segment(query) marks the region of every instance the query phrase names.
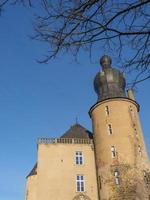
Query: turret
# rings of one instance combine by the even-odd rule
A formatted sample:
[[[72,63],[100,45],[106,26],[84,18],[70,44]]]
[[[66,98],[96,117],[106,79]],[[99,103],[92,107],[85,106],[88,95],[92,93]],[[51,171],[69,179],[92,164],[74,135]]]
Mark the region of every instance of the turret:
[[[109,199],[118,200],[126,199],[130,200],[137,199],[136,197],[142,200],[144,199],[148,199],[148,190],[146,189],[147,185],[144,183],[144,179],[143,170],[147,171],[147,165],[148,161],[147,154],[144,142],[143,135],[139,118],[138,114],[139,106],[135,100],[132,91],[128,91],[128,96],[126,96],[125,89],[125,79],[122,73],[117,69],[111,67],[111,58],[106,55],[100,59],[100,63],[102,67],[102,71],[98,72],[94,80],[94,87],[96,92],[98,96],[98,101],[91,108],[89,112],[92,122],[94,137],[96,161],[98,181],[99,185],[99,189],[100,199],[104,199],[109,200]]]

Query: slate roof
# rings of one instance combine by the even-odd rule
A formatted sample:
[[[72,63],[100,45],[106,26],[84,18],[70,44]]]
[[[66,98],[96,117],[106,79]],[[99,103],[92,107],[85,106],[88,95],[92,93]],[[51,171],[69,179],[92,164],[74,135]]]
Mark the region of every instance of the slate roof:
[[[30,176],[38,174],[37,173],[37,163],[36,163],[31,171],[27,176],[26,178],[28,178]]]
[[[62,135],[61,138],[75,138],[88,139],[92,139],[93,137],[92,133],[85,128],[79,124],[74,124],[76,125],[71,126],[69,130]]]

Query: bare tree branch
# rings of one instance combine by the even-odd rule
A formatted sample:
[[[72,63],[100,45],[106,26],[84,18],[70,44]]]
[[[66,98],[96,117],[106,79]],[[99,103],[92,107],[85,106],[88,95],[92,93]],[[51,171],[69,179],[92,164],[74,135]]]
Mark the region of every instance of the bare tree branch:
[[[59,53],[64,52],[70,53],[74,56],[77,57],[80,52],[84,50],[89,52],[89,56],[92,56],[93,49],[106,49],[108,53],[113,52],[120,59],[123,64],[123,70],[128,73],[134,72],[135,77],[133,86],[138,83],[149,78],[150,74],[150,11],[150,0],[92,0],[37,0],[38,4],[37,15],[35,19],[33,39],[47,43],[49,46],[49,50],[46,57],[39,62],[46,63],[51,59],[56,57]],[[34,5],[32,0],[5,0],[0,2],[0,9],[8,3],[15,3],[13,4],[21,3],[30,6]]]
[[[44,10],[43,14],[37,17],[35,21],[35,36],[33,38],[48,43],[50,47],[50,51],[47,57],[40,62],[47,62],[51,59],[54,58],[62,51],[71,52],[75,57],[79,53],[81,49],[88,49],[90,56],[92,52],[91,50],[93,47],[100,48],[106,47],[108,51],[110,50],[115,51],[119,58],[123,60],[124,64],[124,69],[129,72],[136,71],[135,83],[138,83],[150,76],[149,70],[150,44],[150,13],[149,15],[150,4],[150,0],[125,0],[121,1],[103,0],[57,0],[55,4],[52,0],[44,0]],[[139,79],[143,74],[146,76]],[[131,52],[128,56],[127,51]],[[142,71],[142,75],[138,76],[138,72],[140,75]]]

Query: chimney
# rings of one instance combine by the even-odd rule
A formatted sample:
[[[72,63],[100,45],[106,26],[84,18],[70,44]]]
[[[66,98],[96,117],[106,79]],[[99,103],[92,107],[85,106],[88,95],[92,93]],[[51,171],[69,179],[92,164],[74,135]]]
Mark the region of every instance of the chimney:
[[[131,88],[127,90],[128,98],[129,98],[135,101],[133,90]]]

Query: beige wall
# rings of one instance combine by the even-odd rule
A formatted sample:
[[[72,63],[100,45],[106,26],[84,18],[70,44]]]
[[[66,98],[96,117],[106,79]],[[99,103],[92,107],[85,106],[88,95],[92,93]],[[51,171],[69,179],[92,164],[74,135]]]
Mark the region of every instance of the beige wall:
[[[107,199],[111,196],[110,192],[109,183],[106,182],[112,178],[113,178],[111,171],[112,166],[118,165],[127,166],[127,165],[134,166],[140,166],[144,163],[148,162],[146,149],[145,148],[141,127],[138,115],[137,106],[132,100],[120,98],[112,99],[103,101],[97,104],[91,108],[90,112],[92,120],[95,141],[96,155],[96,159],[98,168],[98,172],[102,182],[102,187],[100,191],[102,199]],[[118,155],[114,158],[112,158],[111,151],[111,146],[115,146]],[[108,124],[111,124],[113,132],[112,135],[109,135],[108,128]],[[107,115],[104,108],[108,105],[110,114]],[[141,148],[141,152],[139,152],[139,145]],[[131,106],[133,111],[130,111]]]
[[[100,104],[95,106],[95,107],[92,111],[92,116],[93,130],[96,140],[95,139],[96,146],[96,150],[100,160],[98,161],[103,165],[108,164],[112,164],[113,160],[112,158],[111,160],[111,146],[116,146],[119,161],[123,163],[125,158],[125,162],[127,163],[134,164],[135,154],[134,144],[140,145],[143,150],[143,154],[141,158],[143,158],[147,159],[147,154],[145,151],[145,147],[144,143],[140,124],[137,111],[136,105],[132,103],[132,101],[124,99],[125,100],[116,99],[118,100],[112,99],[112,100],[104,101]],[[133,121],[129,112],[129,107],[132,106],[134,114],[134,118],[136,126],[137,132],[137,140],[135,133],[133,125]],[[112,124],[113,134],[111,135],[108,134],[108,130],[107,128],[108,124]],[[105,108],[106,104],[108,106],[110,111],[110,115],[106,117]]]
[[[26,184],[26,200],[37,200],[37,175],[34,175],[27,177]]]
[[[75,196],[79,194],[76,190],[76,175],[84,175],[85,179],[85,190],[84,194],[88,196],[92,200],[98,200],[97,193],[97,186],[95,166],[95,162],[93,148],[93,144],[66,144],[57,143],[53,144],[38,144],[38,157],[37,180],[37,195],[36,200],[72,200]],[[82,151],[84,156],[84,165],[75,165],[75,151]],[[33,199],[26,199],[29,200],[35,200]]]

